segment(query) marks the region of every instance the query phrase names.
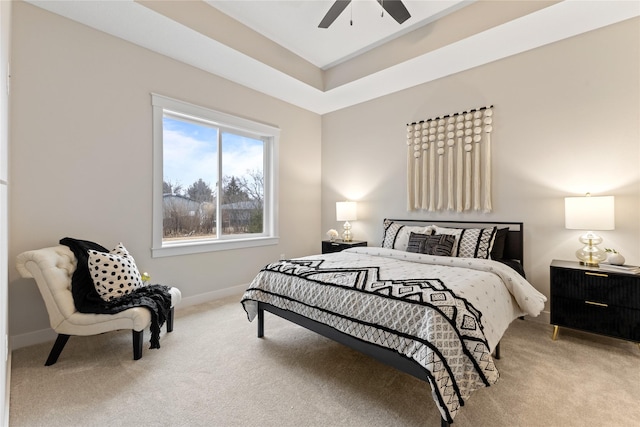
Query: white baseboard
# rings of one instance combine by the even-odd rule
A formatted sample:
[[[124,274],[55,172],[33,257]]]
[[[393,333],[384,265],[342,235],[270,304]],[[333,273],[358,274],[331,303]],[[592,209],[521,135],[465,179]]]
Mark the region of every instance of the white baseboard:
[[[183,298],[179,305],[176,307],[176,311],[179,311],[181,307],[187,307],[199,304],[232,296],[237,295],[241,295],[247,288],[249,284],[244,284],[228,288],[223,289],[200,294],[188,297]]]
[[[246,289],[248,284],[241,285],[214,291],[183,298],[179,305],[175,307],[177,312],[182,307],[186,307],[219,299],[225,298],[230,296],[242,294]],[[11,347],[13,350],[45,342],[54,341],[57,336],[56,332],[50,328],[40,330],[11,336]]]
[[[57,336],[56,332],[50,328],[40,330],[12,336],[11,339],[12,346],[10,347],[14,350],[25,347],[45,342],[54,341]]]

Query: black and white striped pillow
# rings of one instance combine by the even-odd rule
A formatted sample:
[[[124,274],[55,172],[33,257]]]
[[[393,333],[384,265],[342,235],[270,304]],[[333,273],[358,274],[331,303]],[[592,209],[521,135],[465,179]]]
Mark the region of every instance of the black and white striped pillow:
[[[383,223],[383,236],[382,247],[385,248],[407,251],[411,232],[415,233],[428,235],[432,233],[432,226],[410,226],[394,221],[387,219],[385,219]]]
[[[497,227],[483,228],[448,228],[435,226],[435,235],[442,234],[452,235],[456,238],[451,256],[470,258],[474,258],[489,259],[491,251],[497,231]]]

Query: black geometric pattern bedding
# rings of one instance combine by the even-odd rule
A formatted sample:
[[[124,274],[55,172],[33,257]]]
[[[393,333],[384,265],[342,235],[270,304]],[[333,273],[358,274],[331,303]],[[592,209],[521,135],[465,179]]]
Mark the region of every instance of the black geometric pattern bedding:
[[[422,366],[431,385],[433,397],[444,419],[451,422],[472,391],[495,383],[499,376],[492,359],[481,325],[481,314],[466,300],[457,296],[438,278],[393,280],[381,279],[379,267],[341,268],[323,268],[323,260],[290,260],[270,264],[259,273],[243,296],[242,302],[251,321],[255,315],[255,301],[261,301],[299,314],[357,338],[395,351],[417,362]]]

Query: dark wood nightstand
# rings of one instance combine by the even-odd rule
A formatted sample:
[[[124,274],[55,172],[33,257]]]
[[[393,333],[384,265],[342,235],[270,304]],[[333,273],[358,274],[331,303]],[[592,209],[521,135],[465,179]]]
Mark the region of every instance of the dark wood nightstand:
[[[556,340],[559,327],[566,327],[636,342],[640,342],[640,275],[620,272],[612,272],[593,267],[588,267],[575,262],[554,260],[550,267],[550,295],[551,323],[554,327],[552,339]]]
[[[346,242],[341,240],[337,240],[333,242],[329,241],[330,240],[322,241],[322,254],[326,253],[339,252],[352,247],[357,247],[361,246],[366,247],[368,242],[364,241],[355,241]]]

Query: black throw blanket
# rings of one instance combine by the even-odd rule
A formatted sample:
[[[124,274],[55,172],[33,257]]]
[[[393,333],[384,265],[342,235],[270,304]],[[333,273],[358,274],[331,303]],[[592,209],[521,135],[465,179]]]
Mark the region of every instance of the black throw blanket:
[[[68,246],[77,259],[77,267],[72,277],[72,292],[75,306],[78,311],[83,313],[106,314],[114,314],[135,307],[146,307],[151,312],[151,323],[150,328],[151,334],[150,349],[160,348],[159,338],[160,334],[160,329],[166,320],[171,308],[171,296],[169,292],[169,287],[162,285],[151,285],[139,288],[113,301],[104,301],[99,295],[95,288],[88,266],[88,250],[94,250],[108,253],[109,250],[96,243],[67,237],[60,240],[60,244]]]

